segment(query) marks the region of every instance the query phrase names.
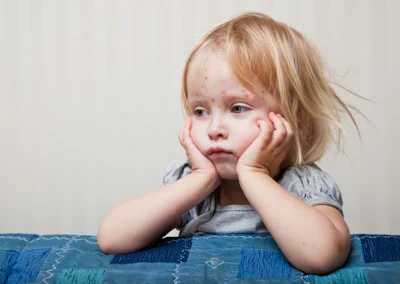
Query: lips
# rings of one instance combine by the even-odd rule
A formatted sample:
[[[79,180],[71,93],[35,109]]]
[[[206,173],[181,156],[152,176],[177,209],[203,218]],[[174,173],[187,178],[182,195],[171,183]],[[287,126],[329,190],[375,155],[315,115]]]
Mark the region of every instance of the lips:
[[[217,147],[214,147],[210,148],[207,152],[207,154],[208,156],[217,155],[231,154],[233,153],[228,150],[221,148]]]

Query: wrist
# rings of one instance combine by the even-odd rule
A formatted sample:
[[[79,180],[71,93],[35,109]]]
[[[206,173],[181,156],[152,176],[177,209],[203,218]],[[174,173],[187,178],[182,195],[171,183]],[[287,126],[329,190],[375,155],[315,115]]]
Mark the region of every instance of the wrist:
[[[271,176],[271,173],[267,168],[263,167],[258,167],[244,166],[241,166],[237,167],[237,172],[238,178],[241,176],[249,174],[264,174],[270,176]]]
[[[243,192],[246,192],[248,188],[254,188],[253,184],[257,184],[261,181],[269,181],[267,182],[274,181],[272,177],[264,172],[260,171],[241,171],[238,175],[238,180]]]
[[[239,180],[244,179],[249,179],[257,177],[262,177],[260,176],[267,177],[271,177],[268,171],[256,170],[242,170],[237,172],[238,178]]]
[[[205,185],[206,187],[211,189],[212,190],[216,189],[220,184],[220,178],[217,172],[211,172],[199,170],[194,170],[192,173],[192,175],[198,177],[199,181],[205,182]]]

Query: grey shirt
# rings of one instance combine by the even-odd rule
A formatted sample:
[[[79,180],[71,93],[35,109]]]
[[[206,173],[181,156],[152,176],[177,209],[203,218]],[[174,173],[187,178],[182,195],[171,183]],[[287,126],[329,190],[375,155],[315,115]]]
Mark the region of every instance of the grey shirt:
[[[217,201],[215,191],[214,191],[196,206],[188,211],[182,214],[181,219],[180,236],[199,235],[221,233],[261,233],[268,232],[259,215],[251,205],[230,205],[221,207]],[[315,164],[311,164],[292,167],[286,170],[278,182],[281,186],[300,199],[312,206],[319,205],[329,205],[335,207],[343,215],[342,207],[343,203],[341,193],[337,185],[331,176],[317,167]],[[170,184],[192,172],[188,160],[174,161],[170,163],[163,178],[164,184]]]

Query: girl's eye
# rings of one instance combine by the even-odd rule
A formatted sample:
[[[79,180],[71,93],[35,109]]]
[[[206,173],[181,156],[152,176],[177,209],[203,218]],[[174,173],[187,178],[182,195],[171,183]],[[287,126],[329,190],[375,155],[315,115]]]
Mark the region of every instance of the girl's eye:
[[[208,112],[206,110],[202,109],[195,109],[193,112],[194,115],[197,116],[201,117],[204,116],[208,115]]]
[[[250,109],[244,106],[238,105],[236,105],[232,107],[232,112],[237,113],[242,113]]]

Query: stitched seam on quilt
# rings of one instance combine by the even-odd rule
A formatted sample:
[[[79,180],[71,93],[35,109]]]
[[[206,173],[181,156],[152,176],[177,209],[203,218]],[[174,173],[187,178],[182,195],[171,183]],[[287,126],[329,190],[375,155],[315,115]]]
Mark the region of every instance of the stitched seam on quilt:
[[[36,239],[30,242],[32,243],[37,241],[42,240],[48,241],[56,239],[57,240],[71,240],[71,238],[67,238],[63,237],[64,238],[54,237],[49,238],[43,237],[41,237],[36,240]],[[75,239],[75,238],[70,242],[84,241],[88,243],[89,244],[93,245],[97,245],[99,243],[95,242],[90,242],[85,238]]]
[[[25,238],[17,237],[13,237],[9,236],[11,237],[0,237],[0,238],[7,239],[17,239],[26,241],[26,242],[21,248],[20,252],[22,252],[28,243],[32,242],[33,241],[29,241]]]
[[[177,263],[175,269],[174,268],[174,273],[172,273],[172,274],[174,278],[174,283],[177,284],[178,282],[179,275],[178,277],[179,268],[181,264],[182,263]]]
[[[207,235],[199,237],[203,239],[214,238],[235,238],[252,239],[270,239],[273,237],[271,236],[229,236],[231,235],[222,236],[212,235],[208,236]]]
[[[55,261],[57,265],[61,262],[58,261],[64,257],[63,255],[69,248],[71,244],[75,239],[76,236],[75,236],[69,240],[64,246],[61,250],[62,253],[58,252],[56,254],[60,256],[59,258],[55,260]],[[54,270],[57,268],[54,264],[52,264],[53,268],[49,270],[46,271],[46,273],[50,274],[50,275],[42,280],[42,282],[47,283],[47,284],[49,283],[45,280],[51,279],[50,278],[55,275],[54,274],[50,272]]]
[[[302,273],[302,276],[299,278],[304,282],[302,283],[309,284],[311,283],[306,280],[309,276],[310,275]]]
[[[189,251],[189,249],[184,245],[180,255],[177,261],[177,263],[173,273],[172,274],[174,278],[174,283],[178,283],[178,278],[179,278],[178,274],[180,265],[181,265],[182,261],[184,258],[187,251]]]
[[[23,240],[27,242],[29,241],[25,238],[18,237],[4,236],[0,236],[0,239],[16,239]]]
[[[51,240],[55,239],[60,240],[69,240],[72,238],[62,237],[49,237],[51,238],[44,237],[40,237],[36,239],[31,242],[35,242],[41,240]]]
[[[400,238],[400,236],[394,236],[396,235],[390,236],[385,236],[379,235],[381,236],[368,236],[356,237],[352,237],[351,240],[360,240],[366,238],[372,238],[372,239],[380,237],[380,238],[384,237],[382,238]]]
[[[54,237],[48,238],[44,237],[40,237],[30,242],[31,243],[41,240],[51,240],[55,239],[60,240],[71,240],[71,238],[63,237]],[[71,241],[73,242],[82,241],[84,241],[90,244],[95,244],[93,245],[99,244],[95,241],[96,242],[91,242],[89,241],[85,238],[75,238]]]

